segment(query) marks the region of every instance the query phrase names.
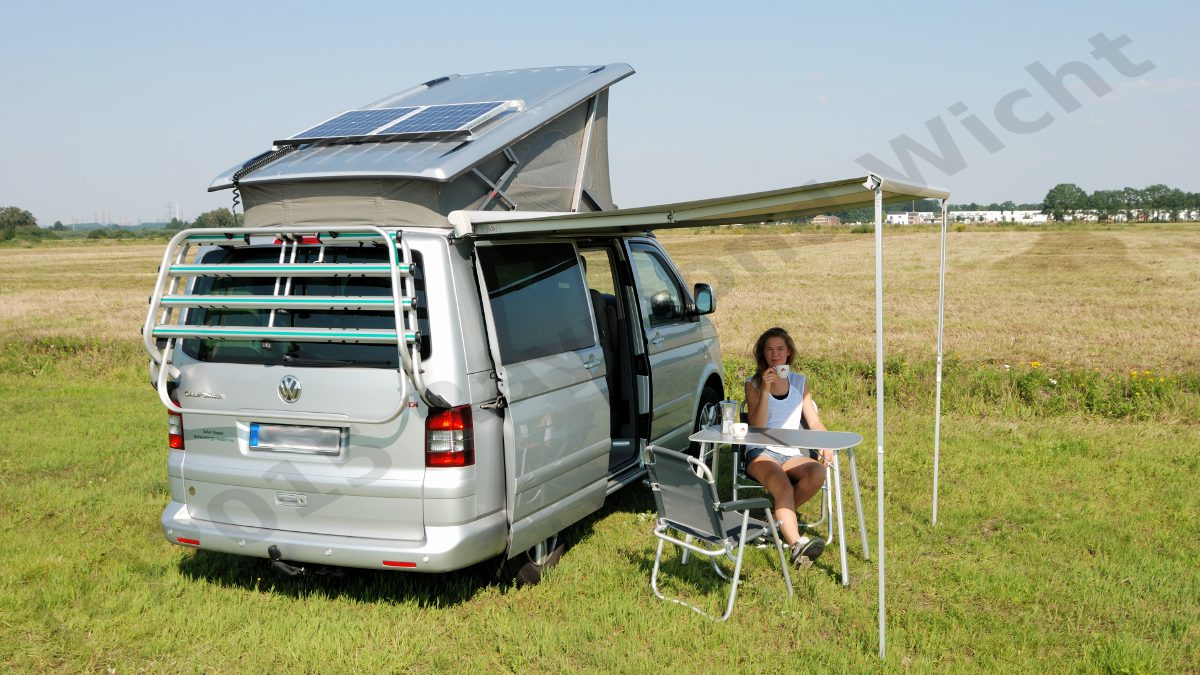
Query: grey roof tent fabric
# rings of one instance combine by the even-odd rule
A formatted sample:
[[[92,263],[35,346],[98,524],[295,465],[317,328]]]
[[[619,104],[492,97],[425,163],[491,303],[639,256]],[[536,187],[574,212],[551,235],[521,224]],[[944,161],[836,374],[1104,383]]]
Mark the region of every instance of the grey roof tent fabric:
[[[582,178],[583,198],[577,201],[581,212],[613,209],[609,171],[607,132],[608,87],[634,73],[626,63],[609,65],[514,70],[439,78],[368,105],[364,109],[502,100],[521,101],[520,109],[485,123],[468,136],[382,142],[307,143],[241,176],[237,186],[244,204],[247,227],[340,224],[451,226],[444,216],[455,210],[573,211],[576,200],[576,183]],[[220,174],[208,188],[212,191],[234,187],[233,178],[249,161]],[[497,184],[511,203],[506,205],[487,181]]]

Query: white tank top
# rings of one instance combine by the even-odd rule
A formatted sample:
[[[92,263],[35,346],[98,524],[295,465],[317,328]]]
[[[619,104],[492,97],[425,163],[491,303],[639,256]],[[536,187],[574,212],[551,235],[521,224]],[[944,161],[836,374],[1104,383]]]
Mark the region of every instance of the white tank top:
[[[805,376],[794,372],[789,374],[789,389],[787,395],[784,399],[777,399],[773,393],[768,396],[768,405],[766,427],[781,429],[802,429],[803,401],[805,385]],[[802,453],[800,449],[783,446],[764,446],[773,451],[788,456],[794,456]]]

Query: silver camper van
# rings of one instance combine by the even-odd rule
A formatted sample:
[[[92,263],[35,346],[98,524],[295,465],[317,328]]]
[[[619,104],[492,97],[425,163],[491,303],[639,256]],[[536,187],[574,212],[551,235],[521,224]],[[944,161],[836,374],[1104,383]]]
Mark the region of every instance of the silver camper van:
[[[244,206],[244,228],[183,230],[168,243],[142,330],[153,382],[168,412],[170,501],[161,518],[164,535],[174,545],[270,559],[287,572],[315,564],[440,573],[495,558],[510,575],[532,582],[561,554],[560,532],[603,506],[606,496],[642,476],[641,450],[648,443],[681,450],[705,409],[723,396],[721,356],[709,314],[715,306],[710,287],[686,284],[652,231],[689,222],[677,208],[615,210],[609,184],[607,138],[608,88],[634,71],[625,64],[496,72],[439,78],[274,141],[272,149],[219,175],[209,190],[229,189]]]

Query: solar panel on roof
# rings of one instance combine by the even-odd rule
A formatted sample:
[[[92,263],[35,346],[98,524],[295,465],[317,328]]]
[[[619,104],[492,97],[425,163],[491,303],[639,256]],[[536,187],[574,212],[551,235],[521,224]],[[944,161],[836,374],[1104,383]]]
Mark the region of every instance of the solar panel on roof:
[[[419,109],[418,107],[393,108],[349,111],[293,136],[289,140],[338,138],[345,137],[364,136]]]
[[[509,101],[436,105],[426,106],[414,114],[399,120],[383,129],[376,131],[375,135],[440,133],[466,131],[493,117],[511,105]]]
[[[292,144],[326,141],[383,141],[462,135],[492,119],[520,109],[522,100],[479,102],[357,110],[344,113],[289,138],[276,141],[277,144]]]

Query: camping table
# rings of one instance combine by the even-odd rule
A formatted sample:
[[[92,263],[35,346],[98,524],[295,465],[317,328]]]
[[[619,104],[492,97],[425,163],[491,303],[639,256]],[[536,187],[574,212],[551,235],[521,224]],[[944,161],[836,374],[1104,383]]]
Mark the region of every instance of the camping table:
[[[849,450],[856,510],[863,542],[864,556],[869,559],[869,552],[854,457],[853,448],[862,442],[862,438],[858,433],[844,432],[783,429],[751,427],[747,435],[740,437],[729,434],[722,434],[719,426],[708,426],[691,435],[688,440],[701,444],[700,457],[702,461],[710,457],[713,476],[718,476],[719,454],[717,447],[724,445],[734,449],[738,446],[782,446],[800,449],[825,449],[833,452],[834,458],[832,469],[837,522],[837,539],[839,545],[842,583],[847,586],[849,582],[843,515],[839,460],[840,450]]]

